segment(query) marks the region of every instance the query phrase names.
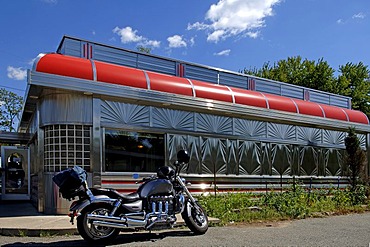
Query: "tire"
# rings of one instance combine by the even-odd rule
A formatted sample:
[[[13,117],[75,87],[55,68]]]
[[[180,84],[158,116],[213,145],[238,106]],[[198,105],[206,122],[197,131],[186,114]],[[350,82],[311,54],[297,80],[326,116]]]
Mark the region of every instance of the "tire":
[[[120,229],[109,227],[96,226],[88,222],[87,215],[90,214],[107,215],[114,208],[110,204],[102,203],[93,203],[86,207],[77,218],[77,228],[79,233],[83,238],[85,240],[90,243],[99,244],[105,243],[105,244],[114,240],[120,232]]]
[[[206,213],[204,209],[200,206],[198,202],[196,202],[196,204],[198,208],[198,210],[194,207],[190,201],[187,201],[185,207],[185,208],[181,215],[184,221],[190,230],[196,235],[200,235],[205,233],[208,229],[208,218]]]

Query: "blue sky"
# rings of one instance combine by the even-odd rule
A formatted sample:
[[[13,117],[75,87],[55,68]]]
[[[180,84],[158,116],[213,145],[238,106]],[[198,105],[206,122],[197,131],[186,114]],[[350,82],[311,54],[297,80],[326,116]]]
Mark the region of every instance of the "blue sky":
[[[265,61],[272,63],[288,57],[299,55],[310,60],[325,59],[335,70],[348,62],[357,63],[361,61],[366,65],[370,65],[370,0],[364,0],[188,0],[184,1],[172,0],[138,0],[132,1],[112,0],[0,0],[0,86],[23,96],[26,88],[26,70],[32,68],[32,62],[39,53],[55,52],[63,36],[67,35],[123,48],[135,50],[139,44],[152,48],[152,54],[234,71],[239,71],[245,68],[261,67]]]

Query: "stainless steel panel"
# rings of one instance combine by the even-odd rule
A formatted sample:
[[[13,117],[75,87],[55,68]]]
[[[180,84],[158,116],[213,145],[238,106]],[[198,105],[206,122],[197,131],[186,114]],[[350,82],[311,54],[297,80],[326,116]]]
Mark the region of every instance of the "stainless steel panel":
[[[62,45],[58,51],[58,53],[60,53],[66,55],[78,57],[82,57],[81,50],[81,42],[80,40],[65,38],[63,41]]]
[[[234,122],[235,123],[234,127],[234,131],[235,135],[239,135],[245,138],[266,138],[267,136],[267,122],[248,120],[236,118]]]
[[[213,70],[208,68],[203,67],[194,65],[186,64],[185,67],[185,76],[186,78],[198,80],[218,84],[218,71]]]
[[[344,132],[328,130],[323,130],[323,143],[333,145],[340,146],[344,147],[344,140],[347,134]]]
[[[255,79],[255,87],[256,91],[261,92],[263,92],[273,94],[281,95],[281,89],[280,84],[272,83],[271,81],[262,79]]]
[[[157,72],[176,76],[176,62],[174,61],[168,60],[161,58],[159,58],[152,56],[142,54],[138,54],[138,61],[137,68]]]
[[[152,126],[155,127],[168,129],[183,130],[190,130],[190,131],[194,130],[194,113],[192,112],[188,112],[176,110],[167,109],[163,108],[153,108],[153,117]]]
[[[211,133],[227,134],[231,134],[233,133],[232,128],[232,119],[228,117],[218,116],[206,114],[197,114],[197,119],[196,117],[197,123],[197,131]]]
[[[239,157],[239,170],[238,174],[241,175],[261,175],[262,173],[261,160],[262,149],[261,151],[261,143],[252,141],[239,141],[238,155]]]
[[[112,49],[109,47],[95,44],[93,56],[93,59],[96,60],[109,63],[131,67],[137,68],[137,54],[128,51],[117,49]]]
[[[330,148],[326,149],[323,149],[324,155],[325,172],[325,176],[340,176],[344,175],[343,172],[343,156],[344,150],[341,150]]]
[[[292,157],[292,147],[291,145],[279,144],[271,144],[271,154],[272,170],[272,174],[275,175],[291,175]]]
[[[292,85],[287,85],[283,84],[282,86],[281,84],[281,96],[289,97],[299,99],[304,99],[304,88],[300,87],[296,87]]]
[[[140,126],[149,126],[150,121],[149,112],[149,107],[125,103],[118,102],[108,101],[103,100],[101,104],[101,122],[112,123],[129,125]]]
[[[225,174],[226,168],[226,144],[225,140],[223,140],[215,138],[202,138],[201,146],[202,168],[202,174]]]
[[[300,175],[303,176],[314,176],[318,175],[319,158],[319,154],[321,151],[319,148],[310,146],[303,146],[299,147],[299,155]]]
[[[40,121],[41,125],[53,124],[60,123],[69,123],[92,124],[92,98],[93,97],[79,94],[66,93],[50,91],[45,90],[44,95],[41,101],[40,117]]]
[[[322,130],[320,129],[315,128],[303,127],[298,126],[297,129],[297,139],[305,144],[313,145],[317,145],[322,143]]]
[[[296,126],[291,125],[279,124],[273,123],[269,123],[267,124],[268,138],[282,140],[296,140]]]
[[[341,96],[333,95],[328,96],[330,97],[330,105],[332,105],[344,108],[351,108],[350,106],[350,102],[349,98],[346,98]]]
[[[311,89],[309,93],[310,97],[310,101],[318,103],[327,104],[329,105],[330,103],[329,96],[326,94],[324,94],[318,91],[313,91]]]
[[[219,72],[219,84],[233,87],[247,89],[247,84],[248,78],[249,77],[240,75],[224,72]]]

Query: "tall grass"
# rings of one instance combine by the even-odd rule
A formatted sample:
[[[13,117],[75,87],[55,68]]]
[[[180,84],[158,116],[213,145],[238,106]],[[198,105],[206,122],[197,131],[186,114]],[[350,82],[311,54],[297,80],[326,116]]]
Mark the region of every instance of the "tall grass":
[[[199,202],[205,209],[209,216],[219,218],[222,224],[227,224],[233,222],[238,223],[242,223],[283,220],[288,219],[296,219],[310,217],[320,217],[332,214],[343,214],[351,212],[363,212],[369,208],[368,201],[366,194],[366,188],[360,185],[356,190],[344,189],[346,190],[331,189],[307,191],[302,186],[295,186],[284,192],[271,191],[261,194],[240,192],[232,193],[226,193],[206,196],[202,195],[198,197]]]

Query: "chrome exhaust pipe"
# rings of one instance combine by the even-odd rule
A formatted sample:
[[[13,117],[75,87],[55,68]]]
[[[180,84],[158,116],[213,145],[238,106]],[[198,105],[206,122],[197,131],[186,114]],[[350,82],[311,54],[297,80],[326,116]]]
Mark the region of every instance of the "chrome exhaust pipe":
[[[109,225],[109,227],[115,227],[111,224],[115,224],[117,228],[124,227],[143,227],[147,224],[145,220],[133,219],[134,218],[120,217],[108,216],[102,215],[88,214],[87,217],[88,220],[93,220],[92,224],[98,225],[98,223],[100,224],[107,223],[106,227],[107,226]]]

